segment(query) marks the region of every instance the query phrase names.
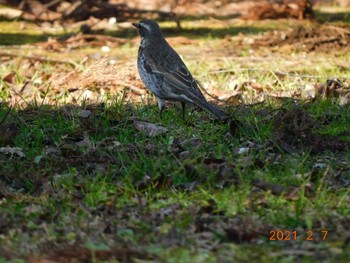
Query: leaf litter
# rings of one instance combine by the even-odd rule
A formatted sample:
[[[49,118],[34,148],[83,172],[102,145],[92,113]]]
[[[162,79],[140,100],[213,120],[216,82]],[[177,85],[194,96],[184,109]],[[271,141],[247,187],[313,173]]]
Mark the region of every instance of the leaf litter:
[[[314,28],[310,28],[301,26],[299,27],[295,27],[286,32],[284,31],[272,31],[264,34],[258,38],[252,43],[254,47],[266,46],[275,47],[279,47],[284,46],[285,49],[296,50],[314,51],[316,50],[320,52],[327,52],[332,49],[337,50],[344,48],[348,48],[350,41],[350,30],[346,25],[342,26],[335,25],[329,24],[324,24]]]

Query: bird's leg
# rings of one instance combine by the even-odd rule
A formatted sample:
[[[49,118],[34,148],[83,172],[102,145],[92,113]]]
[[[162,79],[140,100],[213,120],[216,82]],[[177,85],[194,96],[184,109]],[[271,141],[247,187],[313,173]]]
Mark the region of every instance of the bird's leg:
[[[185,102],[181,102],[182,108],[182,117],[184,121],[185,119],[185,110],[186,106]]]
[[[165,101],[163,99],[157,98],[158,104],[160,111],[160,117],[162,120],[162,113],[165,107]]]

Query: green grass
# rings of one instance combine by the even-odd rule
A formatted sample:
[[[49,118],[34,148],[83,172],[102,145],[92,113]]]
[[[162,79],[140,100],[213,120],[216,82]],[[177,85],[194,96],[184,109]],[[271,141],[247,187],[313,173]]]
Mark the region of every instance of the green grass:
[[[142,244],[141,248],[152,252],[167,262],[184,257],[185,262],[191,258],[200,262],[207,260],[216,262],[220,257],[216,250],[208,249],[190,236],[189,228],[207,228],[212,234],[208,242],[217,244],[224,253],[232,253],[226,246],[240,250],[243,256],[234,256],[237,260],[263,253],[263,258],[275,260],[265,252],[289,248],[306,241],[287,241],[283,243],[268,241],[269,233],[272,229],[295,230],[304,237],[310,229],[318,236],[324,228],[329,231],[326,241],[310,243],[325,250],[335,247],[339,249],[344,236],[335,225],[326,222],[346,220],[350,211],[347,200],[349,192],[345,186],[337,185],[336,191],[331,191],[324,177],[340,172],[342,168],[337,159],[326,152],[314,155],[304,152],[290,154],[269,149],[274,126],[255,113],[266,106],[259,105],[239,116],[247,125],[251,125],[250,131],[240,127],[236,137],[227,137],[228,129],[227,125],[207,120],[204,112],[192,111],[185,125],[179,116],[179,108],[170,108],[164,114],[164,119],[160,120],[155,107],[148,108],[138,107],[122,112],[122,120],[131,115],[161,123],[170,130],[164,137],[150,138],[136,130],[132,122],[121,122],[112,128],[103,117],[89,119],[88,125],[80,118],[68,119],[57,109],[46,106],[22,111],[12,111],[7,121],[19,121],[19,132],[12,146],[21,148],[27,156],[23,158],[1,154],[1,180],[12,194],[7,196],[1,203],[1,221],[3,225],[1,240],[5,247],[11,250],[16,247],[19,256],[32,251],[24,244],[31,243],[36,251],[55,243],[64,245],[80,243],[102,245],[108,250],[119,243],[130,245]],[[339,117],[320,127],[321,134],[338,135],[328,126],[341,127],[348,121],[348,110],[328,101],[320,101],[311,104],[310,111],[317,120],[321,112],[336,112]],[[251,183],[256,178],[276,184],[299,189],[291,199],[282,195],[274,195],[267,191],[258,191]],[[183,146],[191,155],[186,159],[179,159],[171,150],[174,145],[174,138],[181,141],[197,137],[203,144],[196,148]],[[237,182],[233,184],[226,177],[220,177],[219,169],[204,163],[203,158],[215,157],[232,166],[232,171],[223,176],[234,177]],[[252,240],[240,240],[228,231],[241,231],[247,235],[255,234],[261,249],[249,256],[257,247],[244,245]],[[330,166],[331,173],[326,176],[324,168],[312,177],[297,177],[311,172],[315,163],[322,160]],[[234,149],[243,146],[247,140],[263,148],[255,149],[244,155],[235,154]],[[87,135],[94,146],[92,150],[76,146],[75,142]],[[108,112],[121,106],[109,105],[92,113],[97,116],[105,116]],[[94,235],[93,241],[89,235],[80,237],[81,233],[103,230],[107,226],[115,230]],[[327,252],[325,258],[329,260],[346,260],[347,254],[335,255]],[[120,143],[119,147],[101,144],[106,137]],[[57,155],[43,154],[47,146],[62,152]],[[170,238],[171,247],[159,245],[158,241]],[[186,241],[186,246],[176,245],[183,237]],[[7,108],[1,107],[0,116],[4,116]],[[274,162],[267,162],[272,156],[280,158]],[[313,185],[312,196],[308,195],[310,184]],[[18,225],[25,230],[26,235],[18,229]],[[87,223],[88,218],[93,221],[91,227]],[[202,226],[201,220],[210,220]],[[193,171],[189,170],[185,166],[191,166]],[[195,182],[194,188],[187,188]],[[226,181],[225,187],[219,185]],[[290,111],[290,106],[283,106]],[[67,144],[71,146],[67,151]],[[265,163],[262,168],[260,162]]]

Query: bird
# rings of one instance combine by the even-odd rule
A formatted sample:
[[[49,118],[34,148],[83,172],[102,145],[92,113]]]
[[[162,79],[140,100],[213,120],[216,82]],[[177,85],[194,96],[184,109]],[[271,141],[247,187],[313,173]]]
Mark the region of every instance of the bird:
[[[209,103],[201,92],[198,82],[194,78],[179,55],[169,44],[166,40],[157,22],[149,19],[145,19],[131,24],[137,29],[141,39],[137,57],[137,65],[139,74],[144,84],[156,97],[160,111],[160,118],[162,118],[162,113],[165,107],[165,101],[176,101],[181,102],[182,108],[182,118],[185,119],[185,109],[186,103],[190,104],[194,104],[205,110],[213,115],[218,119],[223,121],[228,118],[215,106]]]

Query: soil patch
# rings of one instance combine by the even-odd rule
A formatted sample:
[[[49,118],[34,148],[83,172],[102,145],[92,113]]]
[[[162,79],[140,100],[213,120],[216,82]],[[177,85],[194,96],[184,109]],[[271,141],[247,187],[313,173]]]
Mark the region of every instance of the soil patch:
[[[275,127],[274,138],[282,149],[289,153],[297,152],[310,151],[311,154],[317,154],[326,150],[329,150],[335,152],[343,151],[349,147],[349,143],[345,142],[334,136],[316,134],[319,127],[318,123],[313,119],[311,115],[302,108],[296,107],[289,110],[283,109],[277,113],[274,119],[274,129]]]

